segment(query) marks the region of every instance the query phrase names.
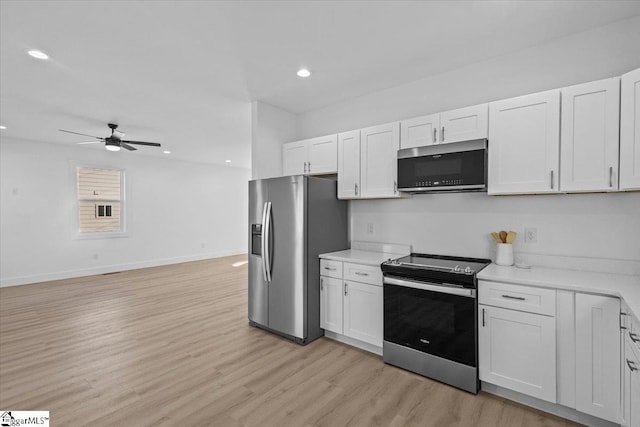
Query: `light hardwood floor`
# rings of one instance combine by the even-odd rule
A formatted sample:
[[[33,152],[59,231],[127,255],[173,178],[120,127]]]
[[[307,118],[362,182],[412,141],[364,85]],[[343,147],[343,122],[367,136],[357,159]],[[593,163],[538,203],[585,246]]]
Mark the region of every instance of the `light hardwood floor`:
[[[378,356],[323,338],[304,347],[247,325],[247,265],[235,267],[231,264],[247,259],[244,255],[133,271],[0,289],[0,409],[49,410],[53,426],[217,425],[222,426],[504,426],[564,426],[572,423],[485,393],[476,396],[383,363]]]

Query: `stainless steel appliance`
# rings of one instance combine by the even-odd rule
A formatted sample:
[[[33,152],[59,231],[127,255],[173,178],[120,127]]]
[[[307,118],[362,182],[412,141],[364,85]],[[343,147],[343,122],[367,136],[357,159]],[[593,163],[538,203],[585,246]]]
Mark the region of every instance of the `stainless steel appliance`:
[[[348,221],[347,202],[336,200],[337,185],[335,180],[303,176],[289,176],[249,182],[249,254],[248,313],[250,325],[266,329],[302,344],[308,343],[322,335],[320,325],[319,254],[348,248]]]
[[[383,263],[384,326],[383,361],[474,393],[478,392],[477,347],[477,309],[476,296],[477,284],[476,273],[492,262],[487,259],[466,258],[412,253],[414,254]]]
[[[479,139],[470,141],[458,142],[404,149],[398,150],[398,189],[403,192],[416,193],[439,191],[486,191],[487,177],[487,139]]]

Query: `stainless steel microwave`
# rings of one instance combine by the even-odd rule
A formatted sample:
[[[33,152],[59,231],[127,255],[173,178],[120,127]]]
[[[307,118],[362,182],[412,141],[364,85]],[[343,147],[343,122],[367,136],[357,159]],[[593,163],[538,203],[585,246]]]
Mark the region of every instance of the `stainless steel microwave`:
[[[416,193],[439,191],[486,191],[487,183],[487,155],[488,141],[483,139],[469,141],[432,145],[398,150],[398,189],[403,192]]]

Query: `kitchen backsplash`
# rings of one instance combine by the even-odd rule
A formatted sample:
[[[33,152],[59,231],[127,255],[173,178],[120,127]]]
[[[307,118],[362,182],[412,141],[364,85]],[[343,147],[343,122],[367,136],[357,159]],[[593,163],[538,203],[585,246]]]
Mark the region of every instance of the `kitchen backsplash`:
[[[540,196],[488,196],[483,193],[456,193],[417,195],[407,200],[371,200],[350,202],[351,240],[372,241],[388,241],[411,245],[414,252],[495,258],[495,244],[489,233],[495,230],[514,230],[519,234],[514,244],[516,261],[536,266],[629,274],[640,274],[640,192],[632,193],[552,195]],[[536,228],[537,234],[536,243],[524,243],[524,228]]]

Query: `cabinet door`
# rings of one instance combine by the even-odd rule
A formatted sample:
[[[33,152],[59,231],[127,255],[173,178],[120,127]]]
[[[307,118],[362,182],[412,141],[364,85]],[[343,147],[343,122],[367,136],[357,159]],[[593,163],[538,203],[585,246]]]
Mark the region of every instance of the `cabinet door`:
[[[343,287],[343,283],[341,279],[321,276],[320,281],[321,284],[320,289],[321,294],[320,303],[320,327],[326,330],[341,334],[343,333],[343,296],[342,291]]]
[[[308,154],[306,141],[300,141],[284,144],[282,145],[282,151],[283,176],[306,174],[306,165]]]
[[[618,190],[619,124],[620,82],[619,77],[577,85],[562,89],[561,128],[561,177],[560,190],[568,192],[599,191]]]
[[[487,306],[479,305],[479,374],[480,380],[523,393],[550,402],[556,403],[556,342],[555,319],[552,317]]]
[[[360,130],[338,134],[338,198],[342,199],[349,198],[359,198],[361,193],[360,182]]]
[[[437,144],[439,141],[440,114],[431,114],[433,115],[419,117],[407,120],[403,120],[401,123],[400,139],[400,149],[419,147],[422,146]]]
[[[344,281],[344,335],[366,342],[379,347],[382,347],[383,321],[383,290],[382,286],[373,285],[350,281]]]
[[[440,123],[441,129],[440,134],[441,138],[441,142],[446,143],[488,138],[488,104],[485,103],[480,105],[472,106],[444,112],[440,114]]]
[[[329,174],[337,172],[337,155],[338,151],[337,146],[337,135],[327,135],[329,136],[315,138],[308,140],[308,157],[307,172],[311,174]]]
[[[630,363],[628,365],[625,359],[625,364],[630,371],[629,380],[630,385],[629,386],[629,425],[633,427],[640,427],[640,360],[633,352],[629,360]]]
[[[553,193],[558,191],[560,100],[559,89],[540,93],[489,103],[489,147],[488,194],[499,194]]]
[[[635,359],[630,343],[625,338],[623,333],[622,339],[624,352],[622,362],[623,362],[622,371],[622,403],[621,418],[622,416],[621,425],[624,427],[629,427],[631,424],[631,395],[632,391],[631,386],[633,374],[636,372],[632,370],[638,367],[634,365]]]
[[[614,422],[619,423],[621,418],[620,397],[620,379],[621,367],[619,318],[620,312],[620,299],[587,294],[576,293],[576,410]]]
[[[640,68],[621,76],[621,102],[620,125],[620,190],[640,190]]]
[[[399,136],[400,126],[398,122],[361,129],[361,175],[362,191],[361,198],[390,198],[398,196],[397,185],[397,152],[399,148]]]

